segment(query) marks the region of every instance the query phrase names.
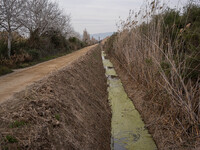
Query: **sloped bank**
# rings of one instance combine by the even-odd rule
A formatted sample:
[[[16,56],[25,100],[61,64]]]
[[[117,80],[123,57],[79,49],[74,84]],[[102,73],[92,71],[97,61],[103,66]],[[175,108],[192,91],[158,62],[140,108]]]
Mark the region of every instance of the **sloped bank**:
[[[107,87],[105,73],[101,59],[101,51],[97,48],[90,51],[84,56],[75,62],[60,70],[32,86],[27,90],[22,92],[16,96],[16,98],[5,103],[0,106],[0,149],[68,149],[70,150],[75,149],[96,149],[105,150],[110,149],[110,129],[111,117],[109,105],[108,106]]]

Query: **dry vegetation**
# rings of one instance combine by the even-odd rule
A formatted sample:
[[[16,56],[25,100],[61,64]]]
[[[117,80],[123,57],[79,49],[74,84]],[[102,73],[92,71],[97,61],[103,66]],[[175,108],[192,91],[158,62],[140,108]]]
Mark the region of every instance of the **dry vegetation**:
[[[63,149],[70,150],[75,150],[80,149],[91,150],[95,149],[104,150],[110,149],[110,137],[111,117],[110,108],[108,103],[106,78],[105,73],[101,59],[101,54],[99,49],[96,48],[89,51],[79,59],[68,65],[64,68],[52,74],[19,93],[12,99],[0,105],[0,149],[5,150],[23,150],[27,149],[36,150],[50,149],[57,150]]]
[[[161,5],[158,1],[154,1],[149,4],[148,3],[146,8],[137,13],[130,12],[128,19],[125,21],[121,21],[119,25],[119,31],[108,40],[105,46],[108,54],[118,62],[129,74],[136,84],[138,84],[140,89],[143,89],[145,93],[144,102],[140,111],[146,119],[145,120],[152,132],[159,149],[186,149],[199,148],[200,144],[200,84],[199,80],[200,64],[200,37],[199,33],[200,13],[200,7],[198,3],[189,3],[183,10],[182,14],[177,10],[168,9],[165,5]],[[141,23],[141,17],[145,21]]]

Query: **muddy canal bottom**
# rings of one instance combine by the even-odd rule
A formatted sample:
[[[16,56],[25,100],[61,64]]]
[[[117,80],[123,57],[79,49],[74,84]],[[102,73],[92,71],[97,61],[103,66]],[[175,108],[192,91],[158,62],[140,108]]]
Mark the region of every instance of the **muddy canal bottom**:
[[[121,82],[116,73],[111,62],[107,59],[105,59],[106,54],[102,51],[102,58],[104,67],[106,70],[106,74],[108,85],[108,87],[109,99],[112,111],[112,120],[111,127],[112,125],[112,130],[111,149],[114,150],[155,150],[157,149],[155,144],[151,136],[145,128],[144,122],[142,120],[139,113],[138,112],[135,108],[132,102],[128,97],[123,87]]]

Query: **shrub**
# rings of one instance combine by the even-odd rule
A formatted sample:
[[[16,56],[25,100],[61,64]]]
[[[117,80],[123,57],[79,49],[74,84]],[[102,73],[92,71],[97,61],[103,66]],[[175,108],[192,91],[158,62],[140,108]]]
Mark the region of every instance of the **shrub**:
[[[0,76],[3,75],[7,74],[12,72],[13,71],[9,68],[5,66],[0,65]]]
[[[18,128],[23,126],[27,124],[26,123],[25,121],[14,121],[10,126],[10,128]]]
[[[33,60],[35,60],[39,59],[40,55],[40,52],[39,51],[35,49],[30,49],[32,50],[28,50],[28,54],[32,57]]]
[[[84,43],[77,38],[75,37],[70,37],[68,40],[69,49],[74,50],[80,49],[86,46]]]
[[[75,37],[70,37],[69,40],[69,42],[74,43],[76,43],[78,39]]]
[[[9,143],[17,143],[18,141],[16,138],[10,135],[8,135],[7,134],[6,139]]]
[[[59,122],[60,119],[60,115],[58,114],[56,114],[55,117]]]
[[[0,39],[0,59],[4,57],[7,57],[7,44],[5,40],[4,39]]]
[[[84,45],[82,41],[75,37],[73,37],[67,40],[61,32],[59,31],[54,30],[50,29],[41,35],[40,36],[36,29],[36,31],[32,33],[29,39],[26,39],[21,36],[17,33],[14,34],[12,42],[12,47],[11,56],[9,59],[7,56],[7,41],[6,34],[3,32],[6,36],[1,36],[0,41],[0,65],[1,65],[13,68],[29,66],[30,65],[26,65],[31,61],[35,61],[34,62],[42,60],[42,58],[46,59],[46,57],[50,58],[54,56],[59,56],[81,48],[85,46]]]

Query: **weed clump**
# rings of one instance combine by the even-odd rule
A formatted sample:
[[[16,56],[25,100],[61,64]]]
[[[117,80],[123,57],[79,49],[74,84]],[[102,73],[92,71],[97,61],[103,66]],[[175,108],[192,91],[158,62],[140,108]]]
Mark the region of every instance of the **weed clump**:
[[[55,117],[59,122],[60,119],[60,115],[58,114],[56,114]]]
[[[16,138],[10,135],[7,135],[5,139],[6,139],[7,142],[12,143],[17,143],[18,141]]]
[[[10,126],[10,128],[18,128],[23,126],[27,124],[26,123],[25,121],[14,121]]]

